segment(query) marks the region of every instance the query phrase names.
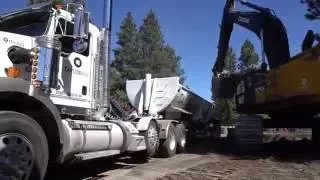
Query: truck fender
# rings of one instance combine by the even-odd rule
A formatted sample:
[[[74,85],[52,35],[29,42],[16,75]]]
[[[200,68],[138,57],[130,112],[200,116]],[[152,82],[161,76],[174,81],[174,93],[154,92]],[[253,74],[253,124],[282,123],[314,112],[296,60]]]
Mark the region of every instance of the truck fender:
[[[10,93],[15,94],[13,93],[21,94],[44,106],[47,110],[48,109],[51,114],[55,120],[56,124],[58,128],[59,134],[60,139],[59,140],[62,145],[64,141],[63,137],[63,126],[60,118],[60,114],[58,110],[51,100],[47,97],[46,96],[41,94],[43,92],[36,92],[36,90],[33,96],[29,96],[30,83],[31,82],[20,79],[8,78],[4,77],[0,77],[0,94],[3,93]]]
[[[124,135],[123,136],[124,139],[122,140],[124,141],[122,146],[120,150],[121,152],[121,153],[126,151],[128,148],[131,142],[131,134],[130,130],[126,130],[128,129],[127,123],[126,122],[118,121],[110,121],[118,125],[121,129]]]
[[[164,120],[160,119],[162,120],[157,120],[158,125],[160,126],[160,130],[159,135],[160,139],[166,139],[168,135],[168,133],[169,127],[171,123],[177,124],[180,122],[176,120]]]
[[[137,124],[137,130],[140,131],[146,131],[148,128],[150,121],[154,119],[155,118],[151,116],[148,116],[140,118]]]

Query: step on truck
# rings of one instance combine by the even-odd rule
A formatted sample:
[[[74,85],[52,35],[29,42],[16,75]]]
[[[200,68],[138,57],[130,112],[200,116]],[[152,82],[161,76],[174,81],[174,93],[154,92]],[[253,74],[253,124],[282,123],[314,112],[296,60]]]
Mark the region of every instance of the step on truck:
[[[49,164],[56,163],[68,163],[122,154],[129,152],[151,157],[161,150],[168,157],[174,154],[176,147],[180,150],[184,149],[185,144],[183,123],[174,117],[165,113],[163,117],[170,117],[170,119],[161,119],[159,112],[175,100],[169,101],[179,92],[177,81],[172,82],[174,87],[171,92],[165,90],[165,86],[159,89],[146,82],[145,92],[139,86],[139,81],[128,81],[127,91],[131,102],[138,105],[137,117],[129,120],[120,119],[112,115],[112,108],[109,96],[109,75],[108,68],[110,52],[111,13],[112,1],[105,1],[105,17],[104,26],[100,28],[92,23],[89,14],[81,4],[73,3],[60,3],[55,1],[51,3],[41,3],[18,10],[0,15],[0,52],[1,56],[0,73],[0,179],[43,180]],[[182,106],[172,106],[173,112],[178,111],[189,115],[191,111],[185,111]],[[208,108],[198,106],[191,101],[185,101],[197,109]],[[158,86],[161,87],[162,80],[158,80]],[[206,103],[209,109],[211,103]],[[141,96],[135,94],[143,92]],[[146,81],[150,80],[148,75]]]

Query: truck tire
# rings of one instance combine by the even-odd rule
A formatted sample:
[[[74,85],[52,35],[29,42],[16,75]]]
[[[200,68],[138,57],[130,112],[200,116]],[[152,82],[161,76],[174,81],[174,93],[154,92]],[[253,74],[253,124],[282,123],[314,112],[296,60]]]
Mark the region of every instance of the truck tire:
[[[176,136],[176,132],[174,124],[170,123],[168,131],[168,136],[165,140],[161,142],[159,149],[159,155],[164,158],[170,157],[174,155],[176,153],[177,145]]]
[[[264,149],[263,148],[263,120],[260,116],[254,115],[240,115],[235,124],[235,135],[236,143],[238,150],[239,150],[244,153],[249,152],[259,152]]]
[[[159,140],[159,131],[157,127],[157,125],[155,121],[150,121],[148,128],[144,133],[145,142],[146,144],[146,150],[140,151],[134,153],[133,156],[135,159],[144,160],[149,158],[150,157],[154,157],[156,154],[160,143]]]
[[[186,128],[184,124],[177,124],[176,129],[177,146],[177,152],[180,153],[184,152],[186,149]]]
[[[159,131],[157,127],[157,125],[155,121],[150,121],[148,128],[145,134],[146,144],[147,150],[146,148],[147,156],[152,157],[155,155],[158,149],[159,145]]]
[[[0,179],[4,179],[8,178],[13,177],[20,180],[41,180],[44,178],[48,164],[49,153],[47,140],[44,132],[38,123],[30,117],[20,113],[9,111],[0,111]]]

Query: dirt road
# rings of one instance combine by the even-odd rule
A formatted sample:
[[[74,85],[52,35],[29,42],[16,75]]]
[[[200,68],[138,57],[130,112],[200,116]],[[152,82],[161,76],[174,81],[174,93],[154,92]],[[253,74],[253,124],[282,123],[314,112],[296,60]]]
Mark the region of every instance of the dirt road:
[[[279,143],[275,143],[266,145],[266,151],[262,154],[257,154],[248,156],[240,155],[232,151],[234,149],[230,143],[226,142],[220,142],[219,145],[211,146],[205,141],[194,144],[193,148],[189,148],[188,153],[180,154],[168,159],[152,159],[148,162],[138,162],[126,157],[115,160],[111,159],[95,161],[76,165],[59,167],[50,169],[47,180],[72,180],[116,180],[120,179],[141,180],[147,179],[154,180],[186,180],[199,179],[204,180],[227,179],[252,179],[269,180],[274,179],[278,180],[289,179],[320,179],[320,161],[311,150],[311,145],[309,141],[306,140],[294,143],[283,141]]]
[[[50,170],[47,180],[57,180],[55,179],[64,180],[68,180],[72,179],[77,180],[111,180],[126,179],[135,180],[154,179],[159,178],[163,176],[167,173],[172,173],[193,167],[193,166],[209,162],[218,161],[219,156],[211,154],[209,155],[189,154],[179,154],[171,158],[163,159],[157,159],[155,158],[151,159],[147,162],[138,162],[128,157],[121,158],[117,160],[103,160],[67,166],[63,166],[52,168]]]
[[[158,180],[190,180],[197,179],[201,180],[236,179],[241,179],[248,180],[246,179],[272,180],[311,179],[320,179],[320,166],[319,162],[304,163],[290,162],[280,162],[276,160],[271,158],[263,159],[246,159],[226,158],[216,162],[210,162],[199,165],[176,173],[172,173],[165,176]]]

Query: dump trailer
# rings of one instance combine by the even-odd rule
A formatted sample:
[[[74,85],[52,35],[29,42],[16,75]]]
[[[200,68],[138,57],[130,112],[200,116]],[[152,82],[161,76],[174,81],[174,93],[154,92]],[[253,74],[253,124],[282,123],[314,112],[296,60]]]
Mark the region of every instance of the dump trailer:
[[[188,130],[188,134],[192,133],[193,127],[196,124],[202,124],[206,126],[199,126],[198,130],[218,136],[220,135],[219,127],[219,123],[213,119],[213,115],[214,109],[213,104],[193,92],[179,83],[179,77],[151,78],[151,74],[146,74],[146,78],[138,80],[126,80],[126,86],[127,96],[130,103],[134,106],[137,111],[137,120],[151,119],[155,119],[159,127],[159,136],[160,140],[159,149],[159,155],[167,157],[172,156],[176,151],[180,152],[184,150],[187,142],[186,137],[186,130]],[[209,130],[208,125],[217,126],[216,131]]]
[[[240,1],[241,4],[254,10],[252,11],[242,12],[235,9],[235,0],[227,0],[224,8],[219,39],[218,54],[213,70],[214,75],[212,81],[214,92],[216,98],[235,98],[236,105],[236,109],[240,114],[239,119],[236,120],[235,129],[236,142],[240,150],[248,151],[255,150],[259,151],[263,149],[263,128],[312,128],[312,138],[316,148],[318,148],[320,143],[320,126],[318,114],[320,110],[320,88],[318,80],[320,64],[319,65],[320,45],[313,46],[315,36],[311,30],[307,31],[307,35],[302,42],[302,52],[294,56],[290,56],[288,39],[286,29],[279,17],[278,18],[273,10],[245,1]],[[262,50],[262,62],[261,67],[243,72],[230,73],[225,66],[225,59],[234,23],[250,30],[261,40]]]

